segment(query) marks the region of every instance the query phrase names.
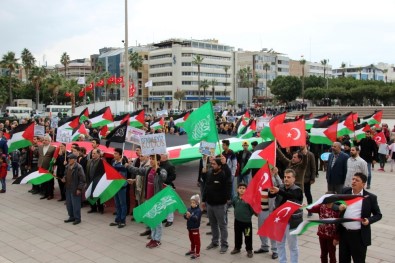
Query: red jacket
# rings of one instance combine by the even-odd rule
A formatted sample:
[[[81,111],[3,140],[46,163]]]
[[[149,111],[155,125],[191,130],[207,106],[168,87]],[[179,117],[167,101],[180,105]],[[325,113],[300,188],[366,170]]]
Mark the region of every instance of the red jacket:
[[[6,178],[7,174],[7,167],[8,167],[7,163],[2,163],[0,166],[0,177],[1,179]]]

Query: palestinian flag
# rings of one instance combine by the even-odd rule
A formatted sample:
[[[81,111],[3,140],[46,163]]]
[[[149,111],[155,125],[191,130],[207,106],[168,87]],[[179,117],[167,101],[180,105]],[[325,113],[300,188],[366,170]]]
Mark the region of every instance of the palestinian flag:
[[[32,145],[32,143],[34,135],[34,123],[29,123],[31,124],[23,124],[19,125],[13,130],[11,139],[7,141],[8,151],[9,152],[10,152]]]
[[[80,124],[79,127],[73,130],[72,139],[72,141],[78,141],[80,135],[82,134],[86,136],[90,135],[89,134],[89,133],[85,127],[85,125],[84,124]]]
[[[242,172],[243,173],[247,171],[247,169],[256,168],[260,169],[263,165],[268,162],[269,164],[274,166],[275,164],[275,156],[276,146],[275,142],[271,141],[267,142],[263,142],[256,147],[260,147],[260,149],[253,152],[250,158],[243,169]]]
[[[244,129],[244,131],[240,137],[240,138],[244,139],[253,137],[254,133],[256,133],[256,121],[254,120],[252,120],[248,126]]]
[[[59,121],[58,125],[58,129],[76,129],[80,125],[79,118],[81,117],[77,116],[71,116],[73,117],[69,117],[63,121]]]
[[[133,209],[133,214],[136,222],[142,222],[148,226],[153,228],[159,225],[166,218],[169,213],[172,213],[177,210],[180,214],[184,214],[187,210],[185,204],[177,193],[172,187],[168,186],[157,193],[147,201]]]
[[[125,114],[117,116],[114,118],[114,122],[110,124],[106,125],[111,127],[108,128],[113,129],[115,127],[119,126],[120,125],[125,122],[127,122],[128,123],[130,118],[130,114],[128,113]]]
[[[238,137],[242,136],[243,132],[248,125],[248,120],[245,119],[243,115],[239,121],[238,121],[236,125],[237,137]]]
[[[124,177],[109,164],[105,161],[103,161],[104,169],[105,172],[98,183],[97,184],[93,192],[93,198],[100,198],[100,203],[103,203],[102,204],[110,199],[125,185],[126,181]]]
[[[243,116],[246,121],[248,122],[249,121],[251,117],[248,109],[247,109]]]
[[[33,185],[38,185],[48,181],[54,178],[54,177],[48,170],[41,168],[40,168],[36,171],[31,173],[26,175],[27,176],[22,176],[17,179],[12,183],[15,184],[25,184],[29,183]]]
[[[136,128],[143,127],[145,123],[145,113],[144,109],[133,112],[133,113],[130,114],[129,125]]]
[[[302,119],[307,120],[312,118],[313,116],[313,114],[311,113],[309,114],[302,114],[295,117],[295,121],[298,120]]]
[[[338,137],[352,134],[354,131],[354,122],[355,116],[358,117],[358,114],[356,113],[350,112],[343,115],[338,119],[337,136]]]
[[[109,131],[108,126],[104,126],[100,129],[99,134],[100,139],[101,139],[106,136],[108,131]]]
[[[364,219],[358,218],[323,218],[325,219],[314,220],[310,220],[304,221],[300,224],[298,226],[296,229],[290,232],[291,235],[301,235],[303,234],[311,227],[322,224],[338,224],[348,222],[357,221],[361,221]]]
[[[370,130],[370,126],[365,122],[362,123],[357,125],[355,125],[354,130],[354,135],[355,139],[359,141],[360,140],[366,137],[365,132],[369,130]]]
[[[313,125],[316,121],[320,122],[324,121],[328,119],[328,115],[326,114],[322,114],[324,115],[315,116],[317,117],[305,119],[306,123],[305,121],[306,126],[306,130],[310,130],[313,126]]]
[[[158,130],[159,129],[164,128],[165,124],[164,119],[162,116],[161,118],[157,119],[156,118],[150,126],[151,130],[153,128],[154,130]]]
[[[314,123],[314,124],[310,131],[310,136],[309,140],[311,143],[332,145],[333,142],[336,141],[337,137],[337,127],[338,121],[335,119],[331,120],[327,120],[322,122],[318,122]]]
[[[89,119],[92,124],[92,128],[95,128],[103,126],[108,124],[109,123],[113,122],[113,118],[110,107],[108,106],[102,109],[97,112],[93,113],[89,116]]]
[[[382,120],[383,111],[381,110],[375,112],[371,115],[370,115],[363,117],[362,121],[365,122],[367,122],[369,125],[380,124]]]
[[[318,200],[311,204],[305,207],[308,209],[309,209],[317,205],[324,204],[332,203],[337,202],[341,202],[347,204],[345,205],[350,205],[364,198],[363,197],[363,196],[358,195],[342,194],[326,194],[322,196],[318,199]]]
[[[282,114],[278,114],[271,118],[268,124],[264,123],[264,126],[262,130],[261,129],[260,137],[267,141],[269,140],[273,141],[275,138],[275,128],[276,126],[281,124],[284,123],[286,115],[286,113],[280,113]]]
[[[83,123],[84,121],[89,120],[89,113],[88,108],[86,108],[80,113],[79,118],[79,123]]]
[[[190,114],[190,112],[186,112],[184,113],[179,115],[174,118],[174,122],[175,126],[179,127],[183,127],[184,123],[188,118]]]

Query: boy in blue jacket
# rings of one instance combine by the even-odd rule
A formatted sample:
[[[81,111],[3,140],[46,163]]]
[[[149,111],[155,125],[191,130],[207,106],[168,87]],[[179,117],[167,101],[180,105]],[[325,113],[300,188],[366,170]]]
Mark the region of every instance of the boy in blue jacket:
[[[187,221],[187,227],[189,234],[189,238],[191,242],[191,249],[184,255],[188,256],[191,256],[191,259],[196,259],[200,257],[200,251],[201,245],[199,229],[200,228],[201,218],[202,212],[199,206],[200,202],[200,196],[197,194],[192,196],[190,200],[191,202],[191,206],[187,211],[184,217]]]

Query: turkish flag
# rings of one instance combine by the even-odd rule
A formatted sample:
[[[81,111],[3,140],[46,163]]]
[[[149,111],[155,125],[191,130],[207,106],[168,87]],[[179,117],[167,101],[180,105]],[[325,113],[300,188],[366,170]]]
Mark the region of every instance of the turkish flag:
[[[267,161],[266,164],[260,168],[253,178],[251,182],[249,184],[243,196],[242,197],[243,200],[250,205],[256,214],[259,214],[261,211],[261,190],[263,189],[267,189],[273,187],[272,177],[270,171],[270,170],[269,166]]]
[[[387,141],[383,131],[382,132],[376,133],[373,138],[376,142],[377,143],[381,144],[386,143],[387,143]]]
[[[107,84],[110,84],[108,85],[115,83],[116,79],[114,76],[112,76],[107,80]]]
[[[68,92],[66,92],[65,95],[67,97],[71,97],[72,94]]]
[[[84,97],[85,93],[85,89],[83,88],[79,93],[79,97]]]
[[[104,79],[100,79],[102,80],[98,80],[100,81],[96,83],[96,86],[101,87],[105,86],[104,85]]]
[[[132,83],[129,88],[129,97],[133,97],[135,92],[135,88],[134,83]]]
[[[305,122],[302,118],[302,120],[286,123],[280,124],[276,126],[275,131],[277,136],[276,137],[280,145],[284,148],[294,146],[305,146],[306,144]]]
[[[295,211],[299,209],[301,205],[294,202],[288,201],[282,205],[272,212],[267,218],[258,231],[257,234],[261,236],[265,236],[276,241],[281,242],[285,233],[286,228],[290,218]]]
[[[90,84],[90,85],[86,87],[85,88],[86,92],[88,92],[93,90],[94,86],[93,82],[91,83]]]
[[[285,117],[286,117],[286,113],[282,113],[273,117],[269,122],[269,126],[272,133],[275,138],[276,136],[276,132],[275,130],[276,126],[280,125],[280,124],[284,123]]]
[[[120,84],[124,82],[123,76],[118,77],[120,78],[116,78],[116,84]]]

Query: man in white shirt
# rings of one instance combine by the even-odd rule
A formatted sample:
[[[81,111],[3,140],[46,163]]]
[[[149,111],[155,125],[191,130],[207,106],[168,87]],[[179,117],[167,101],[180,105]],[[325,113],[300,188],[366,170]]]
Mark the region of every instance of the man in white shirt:
[[[359,173],[368,174],[368,171],[367,162],[359,156],[359,147],[357,146],[352,146],[350,150],[350,156],[347,161],[347,172],[345,181],[344,186],[347,187],[351,187],[352,179],[355,173]]]

